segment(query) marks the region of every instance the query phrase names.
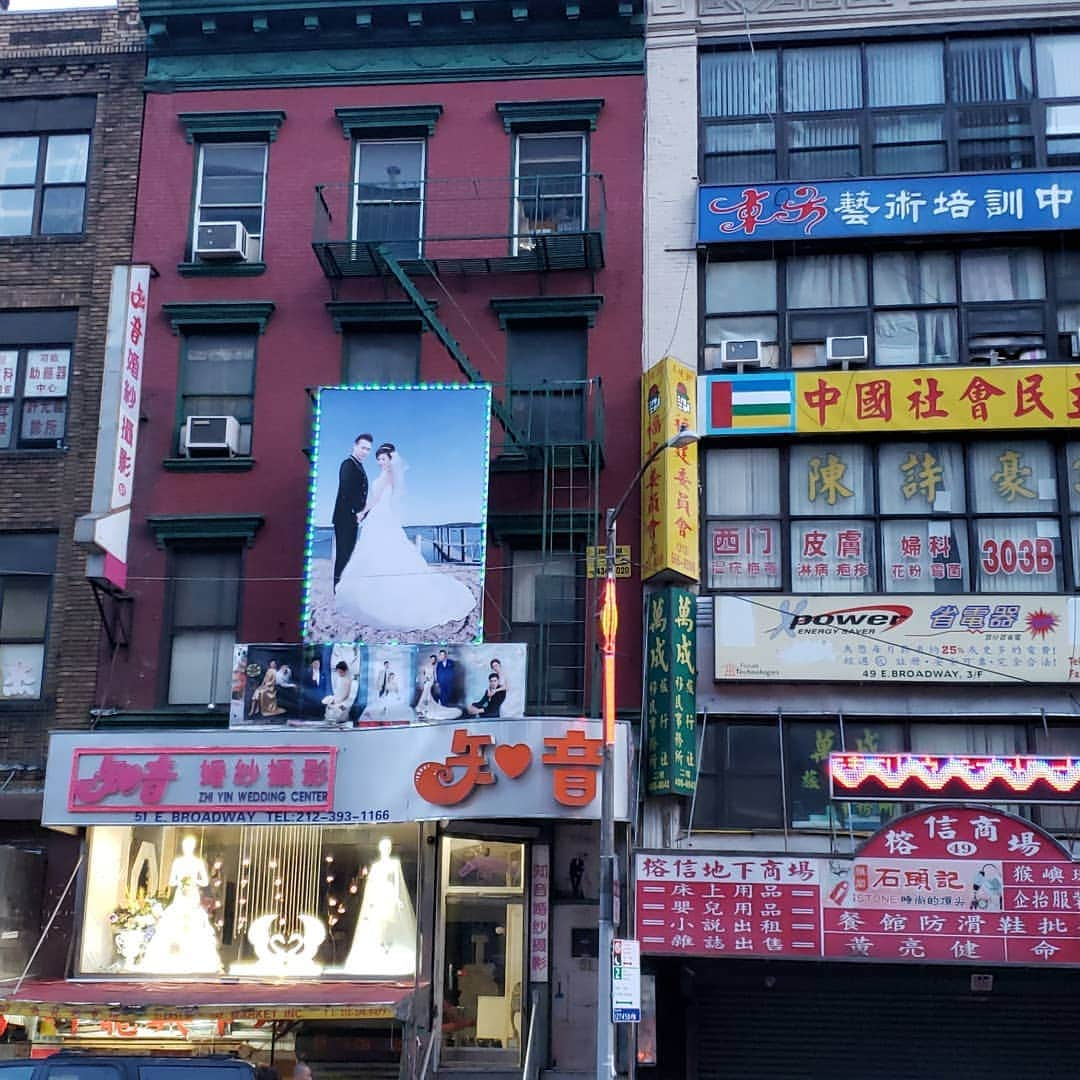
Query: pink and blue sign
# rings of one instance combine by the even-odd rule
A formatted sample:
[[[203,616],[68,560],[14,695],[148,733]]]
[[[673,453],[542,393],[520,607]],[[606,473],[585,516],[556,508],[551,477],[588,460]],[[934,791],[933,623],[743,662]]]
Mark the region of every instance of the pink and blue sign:
[[[714,186],[705,184],[699,188],[698,243],[792,240],[811,238],[889,237],[1080,228],[1080,171],[983,173],[895,178],[869,178]]]

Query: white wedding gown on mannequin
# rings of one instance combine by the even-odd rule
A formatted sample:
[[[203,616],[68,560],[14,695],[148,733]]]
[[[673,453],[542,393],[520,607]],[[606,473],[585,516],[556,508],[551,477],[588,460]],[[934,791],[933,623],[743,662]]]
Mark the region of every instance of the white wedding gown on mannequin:
[[[405,533],[401,525],[398,508],[402,495],[404,466],[396,453],[389,467],[379,475],[372,488],[369,513],[362,523],[354,551],[343,573],[335,594],[337,612],[363,623],[394,629],[422,629],[465,618],[474,609],[475,601],[470,590],[454,577],[433,569]]]
[[[400,860],[391,854],[391,841],[385,838],[379,842],[379,857],[369,866],[362,901],[351,948],[342,971],[347,974],[362,975],[404,975],[414,973],[416,962],[416,922],[414,909],[403,876]]]

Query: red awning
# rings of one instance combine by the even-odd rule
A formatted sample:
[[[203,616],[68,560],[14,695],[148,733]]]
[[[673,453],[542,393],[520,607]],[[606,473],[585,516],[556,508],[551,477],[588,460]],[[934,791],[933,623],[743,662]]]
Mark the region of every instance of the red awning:
[[[414,981],[370,982],[339,981],[281,982],[239,981],[234,982],[110,981],[41,980],[24,982],[17,990],[12,986],[0,989],[0,1013],[71,1018],[179,1019],[200,1016],[225,1020],[373,1019],[400,1019],[402,1005],[416,987]]]

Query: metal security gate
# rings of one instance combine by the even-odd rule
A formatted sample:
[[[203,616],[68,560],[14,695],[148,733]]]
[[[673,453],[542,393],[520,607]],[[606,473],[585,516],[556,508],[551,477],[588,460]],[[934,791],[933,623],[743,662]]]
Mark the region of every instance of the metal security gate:
[[[1080,972],[1024,969],[829,965],[781,965],[748,962],[698,962],[685,986],[687,1014],[686,1076],[700,1080],[1010,1080],[1042,1080],[1080,1076],[1074,1035],[1080,1028]],[[993,974],[992,992],[972,992],[971,975]]]

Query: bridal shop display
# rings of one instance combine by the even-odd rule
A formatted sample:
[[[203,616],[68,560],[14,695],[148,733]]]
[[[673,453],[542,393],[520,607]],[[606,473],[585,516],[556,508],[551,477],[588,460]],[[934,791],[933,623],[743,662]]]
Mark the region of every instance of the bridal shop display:
[[[487,384],[426,385],[397,387],[321,387],[316,393],[312,497],[309,511],[304,592],[303,637],[308,642],[420,643],[430,641],[461,643],[481,641],[491,389]]]
[[[526,706],[527,645],[520,643],[455,645],[437,644],[395,645],[330,644],[292,645],[251,643],[235,646],[230,719],[230,728],[273,726],[347,728],[444,721],[482,717],[486,719],[523,717]]]
[[[87,893],[78,966],[82,975],[224,976],[260,978],[411,977],[416,971],[417,928],[415,911],[418,835],[416,825],[385,825],[381,827],[336,828],[313,825],[270,827],[225,826],[196,829],[105,826],[90,828]]]

